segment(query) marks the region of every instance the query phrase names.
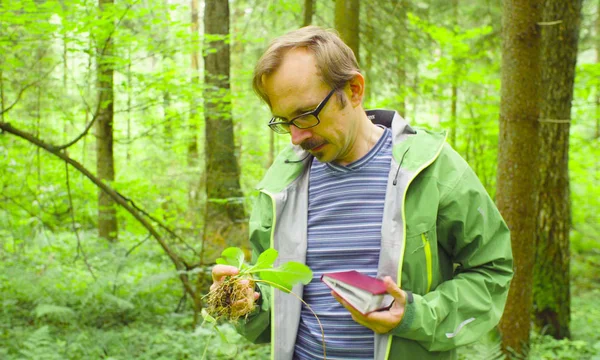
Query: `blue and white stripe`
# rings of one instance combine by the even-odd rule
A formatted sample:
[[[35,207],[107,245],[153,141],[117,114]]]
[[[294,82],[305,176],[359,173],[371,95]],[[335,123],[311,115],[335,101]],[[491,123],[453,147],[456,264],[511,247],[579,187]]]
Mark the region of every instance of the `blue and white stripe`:
[[[381,238],[381,226],[386,189],[392,154],[392,142],[390,129],[385,129],[384,134],[373,148],[361,159],[347,166],[319,162],[315,159],[312,164],[310,176],[308,206],[308,243],[306,263],[313,271],[313,281],[304,288],[303,297],[320,319],[324,329],[328,359],[374,359],[374,332],[354,322],[349,313],[330,294],[330,290],[319,280],[323,273],[354,270],[376,277]],[[295,350],[294,359],[323,359],[323,352],[321,330],[313,314],[303,304]]]

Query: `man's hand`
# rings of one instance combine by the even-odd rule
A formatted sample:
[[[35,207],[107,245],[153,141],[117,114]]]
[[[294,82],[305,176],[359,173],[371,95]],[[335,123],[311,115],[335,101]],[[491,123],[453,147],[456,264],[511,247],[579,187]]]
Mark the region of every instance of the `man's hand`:
[[[212,275],[213,283],[210,287],[210,291],[214,290],[224,281],[227,276],[233,276],[238,275],[239,271],[236,267],[227,265],[217,264],[212,269]],[[234,310],[239,307],[244,307],[244,303],[253,304],[260,297],[260,293],[254,291],[254,288],[250,286],[248,280],[240,280],[239,284],[247,286],[246,293],[246,298],[237,301],[231,305]]]
[[[385,284],[388,293],[394,297],[394,301],[389,310],[372,312],[366,315],[362,314],[356,310],[334,292],[332,294],[336,300],[342,304],[352,315],[353,320],[379,334],[383,334],[388,332],[397,326],[401,321],[404,315],[406,302],[406,293],[399,288],[389,276],[385,276],[383,280]]]

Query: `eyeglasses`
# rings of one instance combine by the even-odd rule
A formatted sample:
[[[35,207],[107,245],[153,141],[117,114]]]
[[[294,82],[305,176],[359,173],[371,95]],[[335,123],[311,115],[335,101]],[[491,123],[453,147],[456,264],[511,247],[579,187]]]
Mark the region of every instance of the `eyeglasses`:
[[[329,93],[314,110],[304,113],[293,118],[289,121],[282,117],[273,117],[269,122],[268,126],[275,132],[281,134],[285,134],[290,133],[290,124],[300,129],[305,129],[317,126],[321,122],[318,116],[336,90],[337,89],[332,89]]]

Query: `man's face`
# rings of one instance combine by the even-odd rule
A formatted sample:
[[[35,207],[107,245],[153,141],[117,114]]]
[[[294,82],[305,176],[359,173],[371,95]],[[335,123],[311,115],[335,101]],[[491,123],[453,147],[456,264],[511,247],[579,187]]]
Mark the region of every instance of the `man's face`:
[[[305,49],[293,49],[286,54],[279,68],[272,74],[263,78],[263,83],[271,104],[271,109],[274,115],[288,119],[316,108],[332,89],[327,86],[320,77],[314,56]],[[299,145],[317,158],[320,162],[344,162],[345,157],[349,156],[356,137],[357,126],[352,116],[351,107],[347,98],[345,107],[341,107],[338,94],[334,94],[319,114],[320,123],[314,127],[306,129],[299,129],[291,124],[290,129],[291,140],[294,145]]]

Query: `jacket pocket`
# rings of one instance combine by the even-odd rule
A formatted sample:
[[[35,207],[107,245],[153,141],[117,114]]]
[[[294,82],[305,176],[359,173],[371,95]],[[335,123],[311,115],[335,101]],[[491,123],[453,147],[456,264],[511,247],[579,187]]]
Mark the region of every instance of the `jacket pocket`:
[[[438,256],[435,225],[430,230],[417,233],[410,236],[407,239],[402,272],[402,288],[418,294],[423,295],[434,289],[435,285],[439,278],[435,273],[440,271],[437,264]]]

